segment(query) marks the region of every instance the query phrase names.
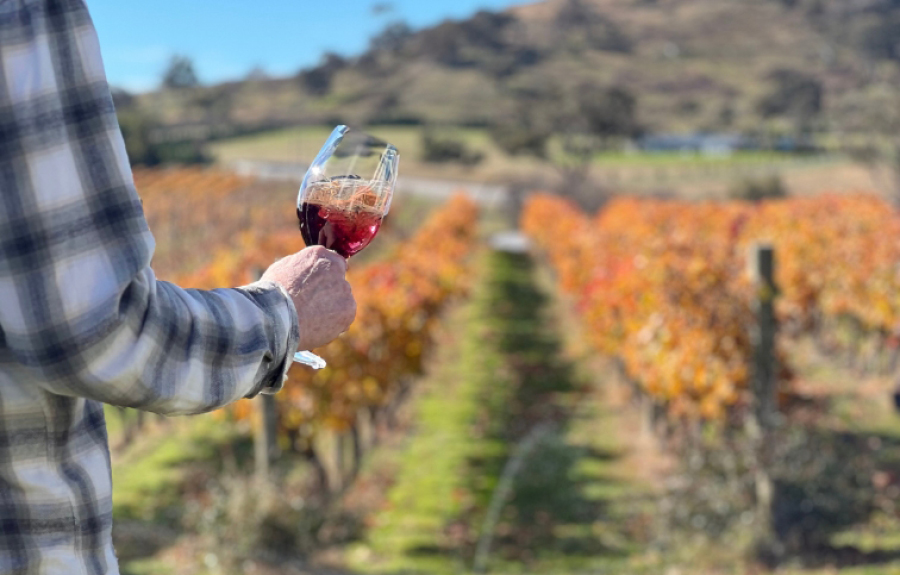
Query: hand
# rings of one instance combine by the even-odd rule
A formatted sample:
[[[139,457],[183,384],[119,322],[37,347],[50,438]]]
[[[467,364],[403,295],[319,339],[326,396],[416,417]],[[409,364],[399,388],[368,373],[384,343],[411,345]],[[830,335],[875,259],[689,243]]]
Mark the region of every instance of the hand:
[[[300,333],[299,350],[310,350],[327,344],[349,328],[355,318],[356,304],[350,285],[346,280],[347,263],[341,256],[321,246],[312,246],[276,262],[263,274],[261,281],[271,281],[283,286],[292,299],[297,311]]]

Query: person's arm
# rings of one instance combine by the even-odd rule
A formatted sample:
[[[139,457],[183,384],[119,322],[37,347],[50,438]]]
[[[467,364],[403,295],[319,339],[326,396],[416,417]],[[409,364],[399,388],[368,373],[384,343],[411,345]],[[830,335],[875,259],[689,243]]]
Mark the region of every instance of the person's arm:
[[[26,368],[37,384],[56,394],[82,397],[169,414],[205,412],[244,397],[279,389],[299,339],[297,314],[290,295],[274,282],[260,282],[244,288],[207,291],[187,290],[156,279],[149,263],[155,246],[135,188],[100,55],[98,39],[82,0],[22,0],[0,4],[0,371],[6,357]]]

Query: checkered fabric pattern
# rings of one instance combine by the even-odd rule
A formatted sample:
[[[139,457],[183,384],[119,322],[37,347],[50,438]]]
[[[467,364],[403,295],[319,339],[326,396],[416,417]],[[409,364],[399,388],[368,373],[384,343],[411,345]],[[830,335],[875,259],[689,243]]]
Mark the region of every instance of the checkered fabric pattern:
[[[273,283],[258,283],[242,288],[207,291],[186,290],[156,279],[150,267],[154,246],[134,185],[101,60],[98,39],[83,0],[0,0],[0,574],[118,574],[111,538],[112,488],[106,430],[101,402],[170,414],[190,414],[211,410],[241,398],[279,390],[299,339],[296,313],[288,295]]]

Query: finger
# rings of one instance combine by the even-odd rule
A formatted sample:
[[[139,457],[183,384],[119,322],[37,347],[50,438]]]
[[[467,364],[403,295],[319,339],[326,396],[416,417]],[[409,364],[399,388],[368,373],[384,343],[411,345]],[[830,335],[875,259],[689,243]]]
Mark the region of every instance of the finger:
[[[340,269],[346,274],[348,267],[348,261],[344,258],[332,250],[322,249],[325,250],[321,253],[321,257],[330,261],[340,266]]]
[[[319,245],[312,245],[314,246],[309,246],[297,253],[307,252],[312,254],[316,257],[325,257],[332,252],[323,246]]]

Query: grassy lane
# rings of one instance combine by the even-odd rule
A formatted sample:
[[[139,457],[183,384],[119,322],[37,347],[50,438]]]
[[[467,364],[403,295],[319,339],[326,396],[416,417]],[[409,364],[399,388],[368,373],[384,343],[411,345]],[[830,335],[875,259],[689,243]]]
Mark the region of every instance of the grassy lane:
[[[396,466],[394,483],[388,494],[385,506],[374,518],[366,540],[347,553],[352,567],[363,572],[399,572],[458,573],[465,570],[466,559],[461,550],[442,552],[453,548],[450,525],[470,504],[463,472],[468,461],[502,449],[501,445],[472,440],[472,429],[479,415],[479,395],[485,379],[478,376],[486,368],[495,373],[500,369],[499,357],[479,357],[494,365],[478,365],[473,360],[479,344],[474,330],[483,325],[478,316],[483,312],[481,293],[475,299],[456,312],[449,322],[447,332],[452,335],[439,350],[435,368],[422,385],[424,389],[414,408],[415,429],[408,443],[402,447]]]
[[[566,359],[550,309],[552,301],[536,286],[534,264],[527,255],[494,253],[484,258],[475,295],[452,324],[457,339],[442,354],[415,411],[416,428],[401,458],[384,509],[374,515],[364,541],[347,553],[353,570],[368,573],[458,573],[471,571],[479,541],[485,536],[486,513],[511,454],[529,436],[535,445],[524,457],[492,530],[486,565],[490,573],[616,571],[634,573],[644,570],[634,559],[646,515],[644,491],[629,475],[615,413],[604,410],[589,374],[578,374],[579,367]]]

